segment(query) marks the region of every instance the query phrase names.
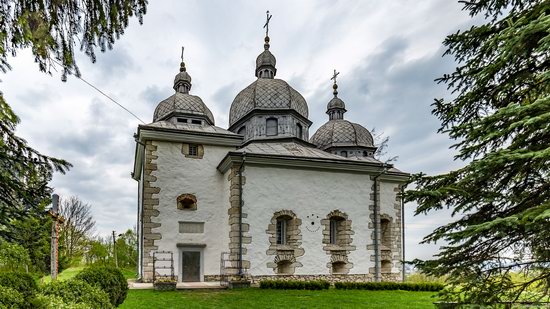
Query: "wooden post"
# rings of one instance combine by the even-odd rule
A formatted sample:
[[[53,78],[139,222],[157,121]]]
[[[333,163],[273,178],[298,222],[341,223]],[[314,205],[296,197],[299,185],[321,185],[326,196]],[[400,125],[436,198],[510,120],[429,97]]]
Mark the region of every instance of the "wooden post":
[[[56,280],[58,273],[58,249],[59,227],[59,223],[64,222],[64,218],[59,215],[59,196],[56,194],[52,194],[52,208],[49,212],[49,214],[52,218],[51,241],[51,276],[52,280]]]
[[[115,231],[112,231],[113,248],[113,254],[115,262],[115,265],[118,269],[118,262],[116,248],[116,244]]]

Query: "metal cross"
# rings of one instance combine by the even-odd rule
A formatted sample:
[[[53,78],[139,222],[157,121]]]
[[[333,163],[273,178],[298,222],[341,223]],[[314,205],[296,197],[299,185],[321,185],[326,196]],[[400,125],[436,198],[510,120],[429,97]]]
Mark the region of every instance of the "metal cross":
[[[336,72],[336,71],[335,69],[332,77],[331,80],[334,80],[334,84],[336,84],[336,80],[337,76],[341,73],[340,72]]]
[[[272,14],[271,16],[268,10],[266,13],[266,18],[267,18],[266,22],[263,27],[264,28],[266,28],[266,38],[268,35],[269,27],[269,23],[272,16]]]
[[[182,63],[184,60],[184,48],[182,45],[181,59]]]

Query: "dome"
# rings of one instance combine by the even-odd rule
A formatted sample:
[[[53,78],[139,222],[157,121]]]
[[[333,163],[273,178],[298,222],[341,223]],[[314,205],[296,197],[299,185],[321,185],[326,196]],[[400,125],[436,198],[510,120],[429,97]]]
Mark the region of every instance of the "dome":
[[[336,120],[331,120],[320,127],[310,140],[310,142],[314,144],[319,148],[325,150],[332,147],[375,147],[372,135],[367,129],[360,125],[343,119]]]
[[[338,108],[341,109],[345,109],[345,104],[340,98],[336,97],[332,98],[327,105],[327,110]]]
[[[251,111],[256,109],[273,110],[279,109],[284,110],[292,109],[299,113],[302,117],[308,118],[308,107],[306,102],[302,95],[294,89],[286,82],[279,79],[259,78],[239,93],[234,99],[230,109],[229,122],[230,127]]]
[[[204,103],[200,97],[179,92],[176,92],[175,94],[160,102],[155,110],[153,118],[154,122],[165,119],[168,116],[176,113],[197,115],[206,117],[211,124],[214,125],[214,118],[212,113]]]
[[[182,82],[186,82],[191,83],[191,76],[185,71],[181,71],[175,76],[174,80],[174,84],[177,84]]]
[[[272,53],[268,50],[265,50],[257,57],[256,62],[256,68],[259,68],[263,66],[270,66],[275,67],[276,65],[276,59]]]

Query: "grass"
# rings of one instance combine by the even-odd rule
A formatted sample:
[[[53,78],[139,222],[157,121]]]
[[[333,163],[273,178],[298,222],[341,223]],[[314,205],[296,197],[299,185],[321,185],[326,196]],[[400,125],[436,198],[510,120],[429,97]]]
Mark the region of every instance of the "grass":
[[[60,273],[58,275],[58,280],[62,281],[67,280],[74,277],[75,276],[85,268],[87,266],[78,266],[74,267],[71,267],[64,270]],[[132,279],[137,277],[137,272],[133,269],[128,269],[120,268],[123,273],[125,278],[128,279]],[[48,275],[41,278],[40,282],[44,283],[48,283],[51,282],[51,277],[52,276]]]
[[[266,290],[254,288],[246,289],[215,291],[182,291],[160,292],[152,290],[130,290],[125,301],[119,308],[123,309],[130,308],[235,308],[241,309],[246,308],[434,308],[433,302],[437,299],[433,298],[436,293],[432,292],[382,291],[337,290],[333,289],[321,291],[287,290]]]

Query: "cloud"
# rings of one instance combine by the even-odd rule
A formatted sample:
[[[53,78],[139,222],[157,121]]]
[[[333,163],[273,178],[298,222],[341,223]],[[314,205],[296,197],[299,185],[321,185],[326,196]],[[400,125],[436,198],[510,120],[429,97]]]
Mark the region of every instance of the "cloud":
[[[84,78],[148,122],[152,120],[153,111],[159,102],[173,94],[172,84],[179,67],[181,46],[185,45],[185,60],[189,74],[193,77],[192,94],[199,95],[213,112],[218,126],[227,127],[229,107],[238,92],[254,81],[254,60],[263,49],[265,10],[269,9],[274,16],[270,26],[271,50],[277,58],[277,77],[286,80],[306,98],[313,123],[309,136],[327,120],[326,105],[332,96],[330,77],[334,68],[341,72],[339,79],[340,95],[348,107],[347,119],[391,135],[389,154],[399,156],[398,167],[406,171],[444,172],[461,164],[453,161],[447,137],[435,133],[440,123],[430,113],[433,97],[449,96],[445,88],[434,83],[433,79],[453,68],[452,60],[441,58],[443,37],[471,20],[456,2],[432,0],[415,3],[407,1],[263,1],[208,1],[173,1],[151,2],[142,27],[134,19],[111,51],[99,55],[94,65],[82,53],[77,57]],[[53,185],[62,195],[77,195],[92,205],[98,233],[105,236],[112,230],[123,231],[136,223],[137,183],[131,179],[135,143],[132,136],[140,122],[74,76],[65,83],[60,82],[58,75],[52,77],[39,73],[28,49],[9,60],[15,69],[2,77],[4,94],[22,120],[17,132],[42,153],[69,160],[75,166],[65,175],[55,174]],[[429,217],[413,217],[409,209],[406,215],[408,239],[407,250],[413,258],[436,252],[433,247],[422,247],[415,244],[440,222]]]

